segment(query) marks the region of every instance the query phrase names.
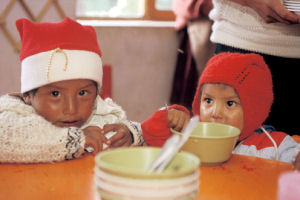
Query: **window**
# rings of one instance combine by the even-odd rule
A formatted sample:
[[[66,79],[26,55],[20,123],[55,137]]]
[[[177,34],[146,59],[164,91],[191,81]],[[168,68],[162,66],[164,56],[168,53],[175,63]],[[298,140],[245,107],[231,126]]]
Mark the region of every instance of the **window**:
[[[155,8],[158,10],[171,11],[172,9],[172,0],[156,0],[155,3]]]
[[[172,11],[172,0],[77,0],[76,9],[76,13],[77,19],[91,19],[120,20],[157,20],[174,21],[175,17]]]

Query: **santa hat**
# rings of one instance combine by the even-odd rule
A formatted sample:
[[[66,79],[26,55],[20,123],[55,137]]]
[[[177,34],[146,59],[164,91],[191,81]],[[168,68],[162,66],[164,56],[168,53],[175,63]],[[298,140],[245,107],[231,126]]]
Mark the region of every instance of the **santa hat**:
[[[270,71],[264,60],[260,55],[254,54],[226,53],[220,53],[211,58],[207,64],[200,78],[193,104],[193,113],[198,116],[200,112],[200,88],[205,83],[223,83],[232,86],[237,92],[240,98],[243,109],[244,117],[244,127],[239,138],[241,141],[247,137],[264,122],[268,115],[273,101],[272,79]]]
[[[89,79],[97,82],[99,88],[101,87],[102,77],[102,67],[101,52],[97,42],[97,38],[94,28],[90,26],[84,26],[69,18],[66,18],[62,21],[58,23],[34,23],[24,18],[16,21],[16,25],[21,39],[22,46],[20,58],[22,68],[21,71],[21,92],[23,93],[48,84],[59,81],[75,79]]]

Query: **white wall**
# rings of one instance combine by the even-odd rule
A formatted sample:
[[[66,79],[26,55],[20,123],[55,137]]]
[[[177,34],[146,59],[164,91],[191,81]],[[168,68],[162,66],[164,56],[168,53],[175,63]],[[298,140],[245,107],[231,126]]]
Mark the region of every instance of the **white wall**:
[[[103,54],[103,64],[112,64],[113,70],[113,99],[126,110],[129,120],[143,121],[156,109],[168,103],[176,59],[178,40],[176,33],[172,27],[95,27],[98,35],[99,44]],[[0,95],[10,92],[20,90],[20,63],[18,58],[19,54],[12,47],[0,28]],[[19,40],[18,35],[14,23],[15,20],[21,17],[26,17],[26,13],[22,9],[19,3],[16,3],[12,10],[6,19],[7,26],[15,38]],[[61,0],[59,1],[67,16],[75,19],[75,0]],[[28,0],[24,2],[27,3],[35,16],[37,15],[46,2],[46,0]],[[53,5],[42,20],[43,21],[56,22],[61,21]],[[0,15],[10,0],[0,0]]]
[[[177,40],[177,36],[172,28],[103,28],[96,28],[101,47],[103,51],[103,57],[104,63],[112,64],[113,70],[113,99],[123,107],[127,111],[129,119],[142,120],[148,116],[156,109],[164,105],[169,99],[176,58]]]

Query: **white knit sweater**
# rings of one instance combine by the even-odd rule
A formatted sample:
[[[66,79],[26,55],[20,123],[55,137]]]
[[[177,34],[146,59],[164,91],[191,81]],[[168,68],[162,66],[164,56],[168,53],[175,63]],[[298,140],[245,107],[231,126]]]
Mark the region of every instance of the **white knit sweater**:
[[[266,54],[283,57],[294,58],[300,58],[300,24],[287,25],[282,23],[274,23],[266,24],[263,20],[252,8],[244,6],[228,0],[213,0],[214,7],[209,16],[213,21],[211,40],[212,42],[243,49]]]
[[[60,161],[75,158],[81,156],[84,152],[85,137],[82,131],[83,128],[90,126],[98,126],[102,129],[105,124],[118,123],[122,123],[126,124],[134,136],[134,145],[140,145],[144,143],[144,141],[139,124],[127,121],[125,113],[120,106],[116,105],[110,98],[103,100],[98,96],[96,100],[92,115],[81,128],[71,127],[64,128],[53,125],[42,117],[37,115],[33,107],[25,104],[19,96],[5,95],[0,97],[0,163],[28,163],[47,162]]]

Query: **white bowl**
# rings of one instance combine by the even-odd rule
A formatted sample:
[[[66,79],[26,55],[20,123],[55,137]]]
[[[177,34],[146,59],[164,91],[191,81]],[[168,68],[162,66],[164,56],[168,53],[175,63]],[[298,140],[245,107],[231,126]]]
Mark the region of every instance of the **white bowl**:
[[[97,189],[102,199],[109,200],[149,200],[156,199],[167,200],[171,199],[186,200],[191,200],[197,195],[199,188],[199,160],[195,155],[185,152],[177,153],[173,159],[162,173],[148,172],[150,165],[159,153],[162,148],[144,147],[128,148],[120,148],[107,151],[101,153],[96,156],[95,176],[94,176]]]
[[[95,169],[95,180],[98,191],[102,199],[112,200],[119,199],[144,200],[161,199],[165,200],[170,199],[175,199],[182,200],[193,199],[197,195],[199,187],[199,170],[188,176],[179,178],[165,179],[138,179],[112,175],[103,171],[97,167]]]

